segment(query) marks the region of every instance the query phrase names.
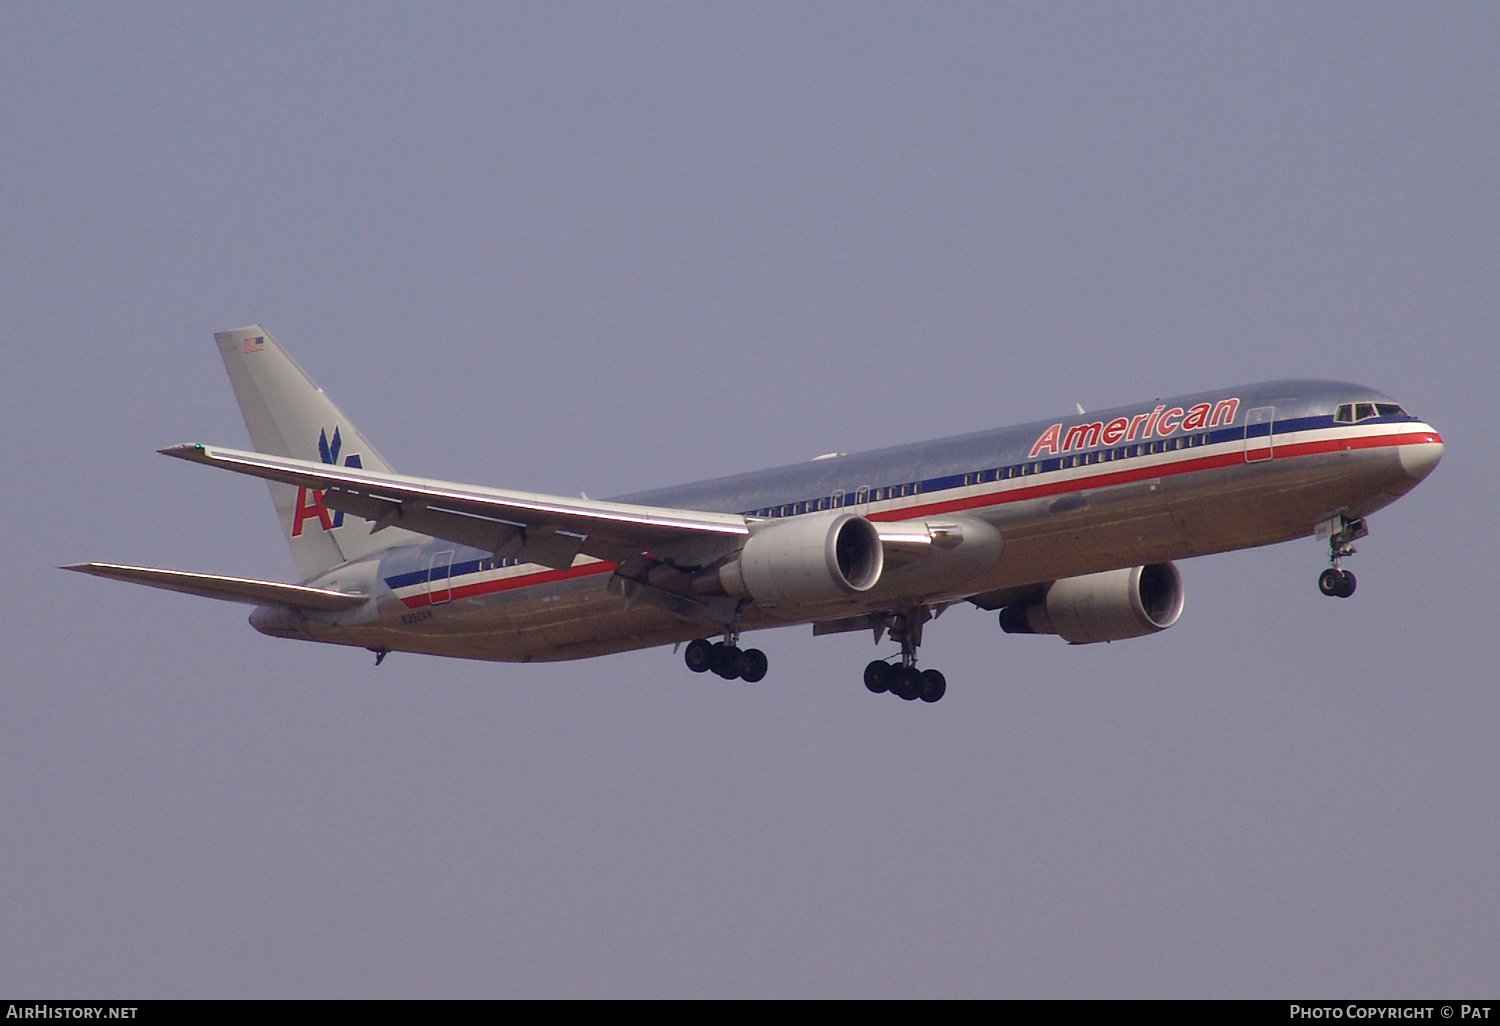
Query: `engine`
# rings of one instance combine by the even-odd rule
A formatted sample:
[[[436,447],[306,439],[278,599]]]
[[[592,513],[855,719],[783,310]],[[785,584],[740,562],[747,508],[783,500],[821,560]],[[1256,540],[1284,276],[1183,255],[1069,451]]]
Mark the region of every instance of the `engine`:
[[[821,604],[871,590],[879,580],[885,563],[881,539],[873,524],[855,514],[832,512],[827,515],[797,517],[765,527],[750,537],[736,559],[719,569],[716,581],[729,596],[750,597],[761,606]]]
[[[1040,597],[1003,608],[999,624],[1006,633],[1056,634],[1075,645],[1140,637],[1166,629],[1178,621],[1185,602],[1180,573],[1171,562],[1141,566],[1058,580]]]

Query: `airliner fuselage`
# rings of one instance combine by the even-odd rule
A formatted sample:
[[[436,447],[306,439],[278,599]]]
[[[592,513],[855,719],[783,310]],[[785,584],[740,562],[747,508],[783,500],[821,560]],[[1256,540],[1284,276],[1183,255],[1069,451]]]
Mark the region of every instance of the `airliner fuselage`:
[[[955,602],[996,610],[1007,633],[1053,633],[1075,644],[1141,636],[1173,625],[1184,601],[1174,560],[1314,536],[1328,543],[1331,565],[1318,580],[1325,595],[1349,597],[1355,578],[1340,565],[1366,531],[1365,518],[1415,487],[1439,462],[1444,446],[1437,432],[1384,395],[1348,382],[1289,380],[1230,388],[854,455],[832,454],[805,463],[595,502],[399,476],[261,328],[253,327],[216,335],[255,445],[253,452],[198,445],[174,446],[166,454],[266,479],[303,579],[298,585],[104,564],[81,564],[72,569],[210,597],[258,603],[250,623],[269,635],[367,648],[499,661],[565,660],[686,641],[689,667],[757,681],[767,670],[763,653],[738,649],[739,633],[809,622],[817,634],[867,628],[900,644],[900,664],[877,660],[865,669],[868,688],[936,702],[947,688],[941,674],[914,667],[924,624]]]
[[[1440,459],[1442,443],[1434,429],[1402,412],[1336,424],[1335,413],[1343,405],[1396,406],[1391,399],[1360,386],[1322,381],[1283,381],[1178,398],[1071,418],[818,461],[621,497],[621,502],[742,514],[754,525],[845,510],[877,523],[961,516],[993,525],[1004,543],[995,565],[972,576],[904,581],[897,572],[868,591],[818,606],[781,611],[750,605],[739,616],[742,630],[842,619],[869,612],[986,597],[991,603],[1062,578],[1304,538],[1333,515],[1361,519],[1410,491]],[[683,618],[660,605],[627,601],[629,586],[616,563],[583,556],[561,571],[437,540],[386,551],[364,566],[339,568],[328,580],[372,589],[380,600],[359,614],[257,615],[257,628],[284,636],[450,656],[513,661],[570,659],[691,640],[714,621]],[[1183,429],[1181,411],[1146,437],[1141,423],[1130,438],[1074,427],[1129,421],[1153,410],[1178,411],[1235,404],[1233,416]],[[1246,432],[1250,413],[1264,417]]]

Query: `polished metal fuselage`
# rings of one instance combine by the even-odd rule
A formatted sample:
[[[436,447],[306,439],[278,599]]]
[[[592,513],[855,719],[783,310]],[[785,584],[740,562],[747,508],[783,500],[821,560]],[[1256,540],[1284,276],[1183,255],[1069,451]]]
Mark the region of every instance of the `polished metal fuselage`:
[[[1364,517],[1413,489],[1441,455],[1442,441],[1430,426],[1406,415],[1341,424],[1332,419],[1340,404],[1391,400],[1362,386],[1336,382],[1284,381],[1224,390],[806,464],[621,497],[622,501],[683,509],[745,513],[754,526],[839,509],[880,521],[975,518],[996,526],[1004,542],[999,561],[980,573],[940,580],[889,573],[872,590],[817,607],[763,609],[752,603],[740,610],[737,625],[742,630],[827,621],[991,595],[1018,597],[1060,578],[1304,538],[1329,516]],[[365,606],[337,614],[260,607],[251,622],[268,634],[378,649],[507,661],[574,659],[677,642],[719,633],[714,623],[633,599],[610,563],[581,556],[568,571],[495,560],[487,553],[435,539],[339,567],[309,584],[372,594]],[[1155,424],[1141,415],[1221,406],[1233,399],[1232,415],[1197,430],[1138,432]],[[1130,441],[1071,429],[1133,422]]]

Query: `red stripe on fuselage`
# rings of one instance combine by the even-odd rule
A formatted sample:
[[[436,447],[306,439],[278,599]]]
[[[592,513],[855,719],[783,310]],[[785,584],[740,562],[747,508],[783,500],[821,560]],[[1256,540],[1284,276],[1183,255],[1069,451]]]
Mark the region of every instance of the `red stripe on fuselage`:
[[[992,491],[978,495],[869,514],[867,518],[873,521],[897,521],[992,506],[1090,489],[1150,480],[1200,471],[1246,464],[1244,448],[1229,451],[1149,466],[1106,471],[1032,486]],[[1275,444],[1271,458],[1278,460],[1338,451],[1441,442],[1440,436],[1433,431],[1392,435],[1365,435],[1298,443],[1292,442]]]
[[[550,569],[533,573],[451,587],[449,591],[450,601],[480,595],[553,583],[564,580],[580,578],[600,573],[613,572],[619,565],[605,560],[563,570]],[[402,603],[410,609],[431,605],[430,585],[429,592],[402,598]]]
[[[1247,464],[1243,447],[1229,451],[1152,466],[1113,470],[1033,486],[991,491],[961,498],[868,514],[871,521],[896,521],[999,505],[1082,490],[1144,481],[1193,472]],[[1290,442],[1274,445],[1271,458],[1278,460],[1347,450],[1442,442],[1436,431],[1415,433],[1349,436],[1301,443]],[[450,600],[540,585],[614,571],[618,564],[605,561],[562,570],[548,570],[450,588]],[[401,599],[409,609],[430,605],[430,592]]]

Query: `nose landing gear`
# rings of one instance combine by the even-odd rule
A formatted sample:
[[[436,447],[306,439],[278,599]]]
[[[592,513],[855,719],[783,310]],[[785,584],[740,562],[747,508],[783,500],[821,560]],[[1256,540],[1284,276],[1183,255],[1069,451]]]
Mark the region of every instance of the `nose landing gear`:
[[[1341,562],[1344,557],[1356,554],[1352,542],[1368,536],[1368,530],[1363,518],[1350,519],[1337,515],[1317,524],[1316,535],[1319,540],[1325,540],[1329,543],[1331,567],[1320,574],[1318,583],[1321,593],[1330,597],[1348,598],[1354,594],[1357,580],[1352,572],[1342,569]]]
[[[1346,598],[1352,596],[1356,587],[1356,578],[1352,572],[1338,568],[1330,568],[1325,570],[1320,574],[1318,583],[1320,590],[1324,596]]]

